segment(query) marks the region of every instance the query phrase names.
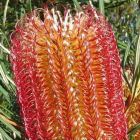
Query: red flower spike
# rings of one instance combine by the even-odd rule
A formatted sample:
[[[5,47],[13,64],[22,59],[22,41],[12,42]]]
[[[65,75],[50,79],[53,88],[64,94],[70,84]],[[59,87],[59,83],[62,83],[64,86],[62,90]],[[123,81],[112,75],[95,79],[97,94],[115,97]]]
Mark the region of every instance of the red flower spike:
[[[127,139],[127,130],[126,121],[124,113],[124,108],[121,72],[119,56],[116,43],[112,29],[108,22],[104,18],[103,16],[96,12],[96,10],[90,6],[88,6],[81,12],[77,12],[73,17],[68,10],[64,18],[61,17],[60,12],[53,10],[49,11],[48,9],[42,10],[44,17],[42,21],[39,15],[40,10],[36,10],[22,19],[16,26],[16,30],[11,37],[12,43],[11,56],[19,100],[21,107],[27,135],[31,140],[52,140],[56,139],[73,140],[83,139],[92,140],[122,140]]]

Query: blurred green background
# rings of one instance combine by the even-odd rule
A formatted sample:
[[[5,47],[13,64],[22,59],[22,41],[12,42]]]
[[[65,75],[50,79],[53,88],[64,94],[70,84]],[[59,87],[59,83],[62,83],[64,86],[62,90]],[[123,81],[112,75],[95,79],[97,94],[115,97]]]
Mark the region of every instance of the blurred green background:
[[[124,97],[126,108],[126,115],[128,123],[128,135],[129,139],[134,140],[140,140],[140,81],[139,83],[140,75],[140,0],[90,0],[93,4],[101,13],[105,15],[108,21],[112,24],[117,41],[121,59],[121,63],[123,74],[123,83],[125,98]],[[11,69],[11,65],[9,61],[10,47],[10,34],[14,29],[15,24],[25,13],[29,12],[38,7],[42,7],[45,3],[51,7],[58,5],[67,6],[73,9],[79,9],[81,5],[89,3],[89,0],[28,0],[0,0],[0,140],[19,140],[26,139],[24,133],[24,129],[20,115],[18,102],[16,96],[16,86],[15,86]]]

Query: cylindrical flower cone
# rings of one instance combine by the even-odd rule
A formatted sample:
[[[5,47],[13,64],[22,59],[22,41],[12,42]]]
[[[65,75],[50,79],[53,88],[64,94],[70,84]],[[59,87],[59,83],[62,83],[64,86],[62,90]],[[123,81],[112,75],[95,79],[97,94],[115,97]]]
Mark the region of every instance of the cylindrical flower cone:
[[[11,37],[12,46],[11,49],[11,59],[17,87],[17,93],[21,107],[25,128],[27,135],[30,140],[123,140],[127,139],[127,130],[126,121],[124,113],[124,107],[120,61],[115,38],[111,27],[104,17],[98,13],[96,11],[92,6],[86,6],[82,12],[77,12],[73,16],[69,9],[62,17],[61,12],[54,10],[42,9],[35,10],[29,15],[27,15],[17,23],[15,31]],[[40,16],[40,11],[43,16]]]

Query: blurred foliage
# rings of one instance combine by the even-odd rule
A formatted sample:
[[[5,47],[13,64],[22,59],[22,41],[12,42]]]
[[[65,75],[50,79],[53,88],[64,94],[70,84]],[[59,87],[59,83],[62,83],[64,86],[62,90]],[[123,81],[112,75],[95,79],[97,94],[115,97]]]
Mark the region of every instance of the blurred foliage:
[[[140,139],[140,81],[139,83],[140,75],[140,0],[90,0],[97,9],[101,11],[105,15],[112,25],[114,29],[119,48],[124,79],[124,88],[126,107],[126,114],[128,122],[129,131],[128,134],[129,138],[133,140],[133,139],[138,140]],[[10,34],[14,28],[14,26],[18,19],[20,19],[24,14],[29,12],[33,9],[47,5],[51,7],[56,5],[60,5],[64,7],[71,7],[79,10],[81,5],[89,3],[89,0],[78,0],[80,1],[74,0],[0,0],[0,140],[5,140],[22,139],[24,138],[20,135],[24,135],[24,131],[22,127],[22,122],[19,116],[19,108],[15,94],[16,92],[15,85],[13,79],[10,62],[9,63]]]

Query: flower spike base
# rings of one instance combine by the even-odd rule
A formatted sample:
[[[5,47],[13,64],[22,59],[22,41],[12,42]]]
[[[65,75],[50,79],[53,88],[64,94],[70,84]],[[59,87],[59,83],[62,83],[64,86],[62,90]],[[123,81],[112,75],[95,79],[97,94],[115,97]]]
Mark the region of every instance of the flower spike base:
[[[49,11],[47,8],[43,10],[39,9],[34,11],[29,15],[27,15],[17,23],[16,28],[11,37],[12,46],[11,49],[11,59],[17,87],[17,92],[22,111],[23,118],[27,135],[30,140],[122,140],[126,139],[127,131],[126,120],[124,114],[124,108],[120,62],[115,38],[110,25],[93,7],[88,6],[83,9],[83,12],[77,12],[73,16],[68,9],[63,17],[59,11],[53,9]]]

